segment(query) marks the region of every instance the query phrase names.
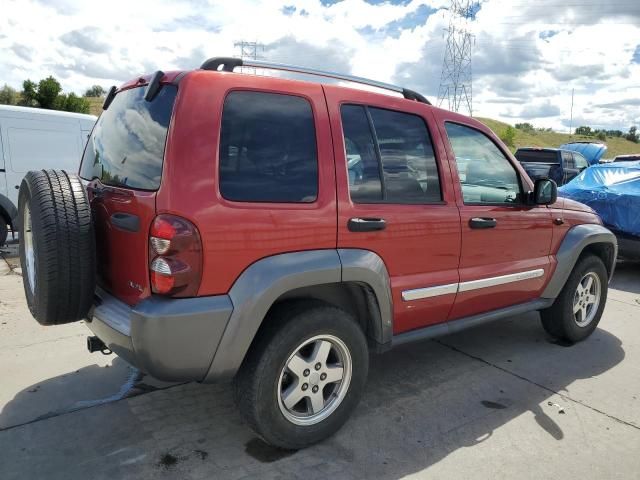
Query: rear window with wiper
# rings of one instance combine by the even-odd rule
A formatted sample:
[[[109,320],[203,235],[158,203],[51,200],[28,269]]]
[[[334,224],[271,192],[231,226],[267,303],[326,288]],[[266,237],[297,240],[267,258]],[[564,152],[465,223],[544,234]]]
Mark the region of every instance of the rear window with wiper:
[[[554,151],[536,150],[518,150],[515,154],[516,158],[521,162],[533,162],[551,164],[559,164],[559,157],[558,153]]]
[[[80,172],[81,177],[90,180],[97,178],[107,185],[144,190],[157,190],[160,185],[166,139],[177,90],[174,85],[164,85],[151,101],[144,100],[145,86],[122,91],[117,94],[108,108],[100,117],[90,137],[83,156]]]

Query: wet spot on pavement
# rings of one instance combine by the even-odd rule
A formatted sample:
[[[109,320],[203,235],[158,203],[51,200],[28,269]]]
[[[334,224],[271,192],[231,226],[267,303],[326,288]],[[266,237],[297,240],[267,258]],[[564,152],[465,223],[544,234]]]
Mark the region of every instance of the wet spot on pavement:
[[[508,407],[507,406],[501,403],[485,400],[481,401],[481,403],[484,407],[492,409],[505,409]]]
[[[168,469],[174,466],[178,463],[178,458],[173,455],[169,453],[166,453],[161,456],[159,463],[159,465],[165,468],[166,469]]]
[[[194,452],[201,460],[205,460],[208,456],[210,454],[206,451],[200,450],[194,450]]]

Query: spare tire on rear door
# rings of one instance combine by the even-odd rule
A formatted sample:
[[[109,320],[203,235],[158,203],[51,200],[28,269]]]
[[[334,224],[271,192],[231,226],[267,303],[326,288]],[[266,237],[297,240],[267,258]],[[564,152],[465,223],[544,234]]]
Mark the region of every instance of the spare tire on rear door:
[[[19,195],[20,239],[20,256],[25,294],[30,311],[36,320],[43,325],[56,325],[75,321],[85,318],[92,304],[95,286],[95,239],[90,207],[85,189],[78,176],[55,170],[29,171],[21,183]]]

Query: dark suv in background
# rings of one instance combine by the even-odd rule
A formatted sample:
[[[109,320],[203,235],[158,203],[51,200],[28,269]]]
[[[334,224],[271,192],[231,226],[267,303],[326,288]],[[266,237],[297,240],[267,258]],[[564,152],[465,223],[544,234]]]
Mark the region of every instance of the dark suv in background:
[[[553,148],[522,147],[515,151],[515,156],[532,180],[540,178],[549,178],[555,181],[557,185],[563,185],[567,183],[577,176],[581,171],[587,168],[589,164],[584,156],[578,152]]]

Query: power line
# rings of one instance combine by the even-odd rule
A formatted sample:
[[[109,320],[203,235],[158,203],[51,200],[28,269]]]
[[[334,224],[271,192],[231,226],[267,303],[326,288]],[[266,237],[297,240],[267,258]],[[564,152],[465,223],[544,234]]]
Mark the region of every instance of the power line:
[[[264,45],[256,41],[248,41],[242,40],[234,43],[234,47],[239,50],[239,55],[241,59],[260,60],[264,60]],[[257,69],[248,67],[241,67],[241,72],[246,73],[257,74]]]
[[[473,36],[468,29],[468,23],[478,10],[478,3],[470,0],[452,0],[449,9],[450,16],[445,49],[438,96],[438,107],[446,102],[448,110],[458,112],[463,104],[472,116],[472,80],[471,53]]]

